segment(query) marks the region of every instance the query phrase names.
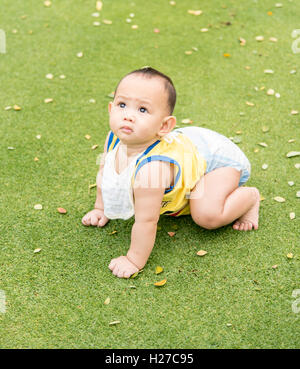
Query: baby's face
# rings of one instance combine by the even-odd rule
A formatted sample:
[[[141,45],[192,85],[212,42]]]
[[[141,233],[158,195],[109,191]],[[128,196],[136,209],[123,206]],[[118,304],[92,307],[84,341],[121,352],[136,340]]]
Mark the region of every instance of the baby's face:
[[[118,136],[122,142],[134,144],[146,144],[152,141],[156,138],[159,131],[164,120],[169,114],[167,101],[168,96],[162,79],[158,77],[146,78],[140,75],[134,74],[124,78],[119,85],[114,98],[114,101],[109,103],[110,123],[110,127],[114,134]]]

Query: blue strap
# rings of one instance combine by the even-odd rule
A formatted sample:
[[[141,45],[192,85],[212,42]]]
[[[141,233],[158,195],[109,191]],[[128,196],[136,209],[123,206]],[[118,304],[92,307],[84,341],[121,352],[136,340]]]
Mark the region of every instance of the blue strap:
[[[171,191],[176,185],[181,175],[181,168],[178,162],[175,160],[169,157],[160,155],[152,155],[154,156],[150,156],[141,161],[138,166],[135,173],[135,177],[142,166],[152,161],[162,161],[169,162],[169,163],[177,165],[178,169],[178,172],[175,179],[174,185],[169,188],[170,189],[165,190],[165,194]],[[147,148],[146,152],[148,150]]]
[[[113,137],[114,135],[112,131],[110,131],[109,140],[108,139],[107,150],[108,153],[110,146],[113,139]]]

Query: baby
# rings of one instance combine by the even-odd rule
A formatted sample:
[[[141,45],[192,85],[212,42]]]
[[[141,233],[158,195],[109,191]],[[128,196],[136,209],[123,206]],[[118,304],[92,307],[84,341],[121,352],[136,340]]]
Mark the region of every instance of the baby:
[[[122,78],[116,89],[113,102],[109,102],[110,128],[104,147],[104,152],[97,177],[97,195],[94,209],[81,218],[84,225],[102,227],[111,219],[127,219],[135,215],[135,222],[132,228],[130,247],[126,255],[111,260],[109,268],[116,277],[127,278],[144,267],[154,246],[158,221],[161,214],[177,217],[177,216],[190,214],[193,220],[200,226],[207,229],[214,229],[233,223],[233,229],[246,231],[258,228],[258,222],[260,198],[258,190],[254,187],[241,187],[250,177],[250,163],[242,151],[228,138],[208,129],[191,126],[173,130],[176,124],[176,118],[172,115],[176,100],[176,91],[170,78],[149,66],[134,71]]]

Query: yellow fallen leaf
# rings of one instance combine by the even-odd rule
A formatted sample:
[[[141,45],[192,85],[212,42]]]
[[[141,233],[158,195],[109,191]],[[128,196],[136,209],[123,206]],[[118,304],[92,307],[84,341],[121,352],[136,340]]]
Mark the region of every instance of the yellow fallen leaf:
[[[95,145],[93,145],[91,149],[94,150],[99,147],[98,146],[97,144]]]
[[[196,16],[201,15],[203,12],[200,10],[188,10],[188,13]]]
[[[45,100],[44,98],[44,103],[49,103],[53,102],[53,99],[51,98],[46,98]]]
[[[166,284],[167,280],[165,279],[163,280],[162,280],[158,282],[154,283],[155,286],[160,287]]]
[[[112,23],[112,21],[107,19],[103,19],[103,23],[109,25],[113,24]]]
[[[265,199],[265,197],[260,194],[260,201],[264,201]]]
[[[96,9],[97,11],[101,11],[102,9],[103,4],[102,1],[96,1]]]
[[[207,254],[207,251],[203,250],[199,250],[197,253],[198,256],[203,256]]]
[[[292,211],[289,215],[289,216],[291,220],[295,219],[295,213],[293,212]]]
[[[229,53],[225,53],[222,55],[226,58],[229,58],[231,55]]]
[[[38,248],[34,250],[34,253],[39,253],[41,250],[41,248]]]
[[[160,266],[156,266],[155,270],[155,274],[159,274],[163,272],[163,268]]]
[[[285,256],[289,259],[292,259],[294,257],[293,253],[289,253]]]
[[[110,299],[108,296],[104,302],[105,305],[108,305],[110,303]]]
[[[44,2],[44,6],[46,7],[50,7],[51,5],[51,1],[47,0],[45,1]]]
[[[292,110],[291,113],[291,115],[298,115],[299,113],[300,112],[296,110]]]
[[[190,51],[185,51],[186,56],[187,55],[191,55],[192,53],[192,51],[188,50]]]
[[[255,104],[251,102],[247,101],[246,100],[246,105],[251,106],[251,107],[255,106]]]
[[[20,111],[21,109],[21,107],[17,105],[14,105],[13,108],[15,111]]]
[[[279,266],[277,265],[273,265],[272,268],[275,269]]]
[[[88,140],[90,140],[91,136],[87,134],[86,133],[85,138]]]
[[[138,29],[138,25],[132,25],[131,28],[134,29]]]
[[[137,276],[139,272],[135,272],[137,273],[132,274],[130,278],[133,279]]]
[[[186,124],[191,124],[194,122],[188,118],[187,119],[183,119],[181,122],[181,123]]]
[[[120,323],[120,321],[114,321],[109,323],[110,326],[115,325]]]

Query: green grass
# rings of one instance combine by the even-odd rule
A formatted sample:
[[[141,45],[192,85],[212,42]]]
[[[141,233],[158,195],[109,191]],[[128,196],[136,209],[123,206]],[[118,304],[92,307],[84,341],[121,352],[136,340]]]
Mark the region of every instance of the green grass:
[[[53,1],[51,8],[45,8],[42,1],[1,0],[0,28],[6,31],[7,54],[0,54],[1,194],[0,290],[6,291],[6,314],[0,314],[0,348],[300,348],[300,315],[292,312],[292,290],[300,289],[299,212],[299,169],[294,168],[299,158],[285,158],[288,151],[299,151],[300,115],[290,116],[291,109],[299,110],[300,54],[293,54],[291,32],[300,27],[297,1],[284,0],[282,8],[275,8],[275,1],[218,0],[205,2],[177,0],[177,6],[170,6],[169,1],[123,0],[105,1],[99,20],[90,16],[95,10],[95,0]],[[193,124],[210,128],[228,136],[235,136],[238,129],[242,131],[240,146],[252,162],[252,175],[248,184],[259,188],[265,199],[261,206],[259,231],[253,232],[235,232],[228,226],[214,232],[201,229],[188,216],[177,219],[161,217],[155,247],[143,272],[135,279],[125,280],[114,277],[107,267],[111,258],[127,253],[133,219],[111,221],[103,230],[81,226],[81,217],[94,206],[95,188],[88,194],[88,185],[95,182],[97,170],[96,159],[102,149],[108,129],[108,96],[125,73],[149,64],[172,77],[177,90],[178,99],[175,111],[179,124],[183,118],[193,119]],[[112,25],[93,26],[93,21],[111,19]],[[161,288],[154,287],[152,283],[167,277],[167,284]],[[202,16],[188,15],[187,9],[203,9]],[[265,94],[269,87],[280,93],[280,99]],[[157,265],[164,266],[164,273],[156,277],[154,270]],[[199,248],[208,251],[206,257],[196,257]],[[286,203],[275,203],[274,196],[286,197]],[[14,104],[21,106],[21,111],[3,109]],[[67,215],[58,214],[57,206],[68,209]],[[132,23],[125,23],[130,13],[136,13]],[[239,36],[248,40],[245,47],[239,45]],[[191,56],[184,53],[193,47],[199,48]],[[254,38],[263,34],[266,41],[259,43]],[[32,209],[37,202],[43,205],[42,211]],[[274,69],[274,75],[264,74],[264,69]],[[269,37],[278,37],[278,43],[269,43]],[[45,79],[47,72],[55,75],[53,80]],[[55,102],[48,104],[42,102],[50,96]],[[289,220],[290,211],[296,212],[296,219]],[[262,163],[270,164],[266,172],[261,169]],[[121,322],[115,326],[108,326],[114,319]],[[258,142],[267,142],[268,148],[258,146]],[[176,235],[170,238],[167,232],[176,230]],[[270,128],[266,134],[262,132],[262,125]],[[98,150],[90,150],[93,144],[99,144]],[[93,136],[89,142],[84,137],[87,133]],[[291,251],[295,257],[289,260],[286,256]],[[102,304],[109,295],[110,305]],[[139,24],[138,30],[131,29],[132,24]],[[294,187],[288,186],[287,181],[295,181]],[[199,30],[208,27],[210,32],[204,33]],[[246,101],[254,102],[254,107],[247,106]],[[43,249],[39,254],[32,253],[37,248]],[[159,35],[153,32],[154,27],[160,29]],[[84,58],[75,57],[82,50]],[[58,79],[61,74],[67,75],[65,80]],[[267,89],[254,91],[263,86]]]

